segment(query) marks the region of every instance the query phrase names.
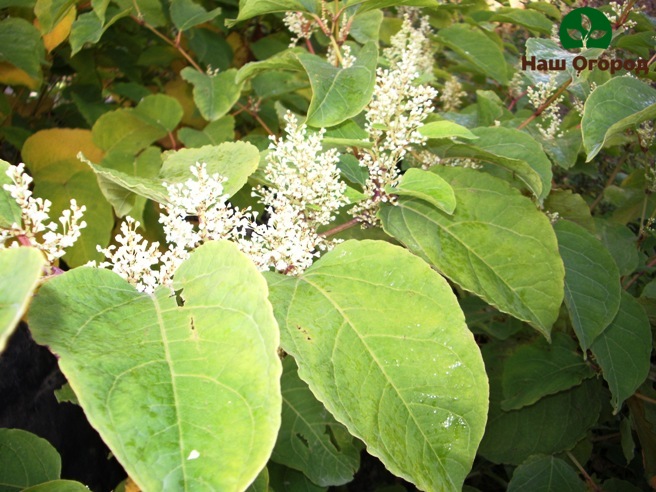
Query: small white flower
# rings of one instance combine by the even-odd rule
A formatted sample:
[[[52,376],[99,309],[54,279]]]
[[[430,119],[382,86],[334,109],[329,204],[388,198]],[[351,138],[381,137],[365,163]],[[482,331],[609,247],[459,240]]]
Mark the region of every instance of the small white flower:
[[[6,173],[11,179],[14,184],[7,184],[2,187],[8,191],[21,210],[21,224],[13,224],[10,229],[0,231],[0,247],[4,247],[4,243],[11,238],[19,238],[44,252],[49,262],[53,262],[65,254],[64,250],[72,246],[81,235],[81,230],[88,224],[81,220],[86,210],[86,206],[78,206],[75,199],[71,199],[70,208],[63,211],[59,221],[62,227],[61,233],[57,232],[58,226],[56,222],[51,222],[49,214],[52,203],[48,200],[33,197],[29,187],[33,180],[30,176],[25,173],[25,165],[21,163],[16,166],[10,166]]]

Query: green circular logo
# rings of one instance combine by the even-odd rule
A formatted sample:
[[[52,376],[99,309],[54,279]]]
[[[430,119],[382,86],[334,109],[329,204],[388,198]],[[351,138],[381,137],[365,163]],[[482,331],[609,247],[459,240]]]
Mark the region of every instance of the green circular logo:
[[[598,48],[605,49],[609,47],[612,39],[612,28],[611,23],[604,13],[594,8],[588,7],[583,7],[572,10],[564,17],[560,26],[559,35],[562,46],[566,49],[581,48]]]

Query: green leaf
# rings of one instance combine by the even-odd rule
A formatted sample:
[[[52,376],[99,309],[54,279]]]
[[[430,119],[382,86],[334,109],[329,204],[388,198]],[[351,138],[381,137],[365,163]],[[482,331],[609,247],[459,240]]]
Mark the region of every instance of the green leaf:
[[[524,491],[539,492],[585,492],[587,489],[585,484],[579,477],[576,471],[564,461],[558,458],[551,456],[532,456],[519,466],[514,472],[511,480],[508,485],[507,492],[520,492]]]
[[[565,300],[573,327],[583,350],[586,351],[594,341],[612,321],[619,309],[621,288],[617,266],[612,257],[600,242],[582,227],[566,220],[560,220],[553,226],[558,238],[560,253],[565,266]]]
[[[545,15],[534,10],[530,10],[515,8],[501,8],[488,20],[524,26],[530,30],[543,34],[550,35],[553,24]]]
[[[313,482],[321,486],[341,485],[351,481],[360,464],[360,447],[344,426],[337,422],[314,396],[307,385],[298,377],[296,362],[289,356],[283,360],[283,376],[281,382],[283,403],[281,428],[271,459],[276,462],[301,471]]]
[[[550,212],[557,212],[561,218],[566,219],[579,225],[585,228],[588,232],[595,233],[595,221],[591,215],[589,206],[582,196],[569,190],[561,189],[553,189],[544,203],[544,209]]]
[[[492,462],[518,465],[534,454],[552,454],[573,448],[597,421],[601,407],[599,382],[594,379],[587,379],[580,385],[569,390],[545,397],[534,404],[520,409],[507,412],[502,411],[497,400],[491,398],[489,419],[484,438],[479,449],[479,454]],[[494,376],[490,369],[491,362],[484,349],[485,359],[491,385]]]
[[[594,372],[583,360],[581,354],[577,352],[577,344],[571,337],[561,333],[554,333],[551,344],[542,338],[520,345],[507,357],[504,367],[502,381],[502,387],[504,398],[501,402],[501,407],[504,411],[515,410],[533,404],[545,396],[563,391],[580,384],[583,380],[594,376]]]
[[[231,69],[221,72],[216,75],[209,75],[198,71],[190,67],[185,67],[180,73],[181,77],[194,86],[193,93],[193,97],[197,107],[203,118],[209,121],[215,121],[222,117],[232,108],[239,98],[243,84],[235,82],[235,77],[237,73],[237,69]]]
[[[436,121],[428,123],[419,128],[419,133],[425,137],[432,139],[452,138],[455,137],[466,139],[477,139],[478,137],[465,127],[444,119],[443,121]]]
[[[308,74],[312,88],[313,94],[307,113],[307,125],[317,127],[328,127],[336,125],[358,114],[369,102],[373,93],[378,52],[376,44],[371,41],[362,47],[353,65],[347,68],[338,68],[329,63],[319,56],[306,53],[297,54],[299,60]]]
[[[1,159],[0,160],[0,228],[10,229],[14,223],[21,224],[21,210],[14,198],[12,198],[10,193],[3,188],[4,185],[12,185],[14,181],[5,173],[11,165],[7,162]]]
[[[268,469],[266,466],[258,475],[254,482],[252,482],[246,490],[246,492],[270,492],[269,483],[269,476]]]
[[[167,132],[172,132],[177,126],[181,120],[183,115],[183,110],[181,105],[175,98],[161,94],[155,94],[143,98],[134,110],[134,112],[151,125]]]
[[[382,10],[372,10],[370,11],[356,14],[353,18],[349,34],[354,39],[361,44],[365,44],[368,42],[378,43],[380,29],[384,16]]]
[[[234,82],[240,84],[262,73],[268,73],[273,70],[303,71],[303,67],[299,61],[298,54],[306,52],[300,48],[291,48],[275,54],[266,60],[248,63],[239,69]]]
[[[641,305],[628,293],[622,292],[621,304],[616,316],[606,330],[598,336],[590,348],[602,370],[603,377],[608,383],[612,395],[611,402],[614,408],[614,414],[618,413],[624,400],[631,396],[646,379],[650,368],[650,358],[652,347],[652,335],[649,321]]]
[[[270,462],[268,466],[270,481],[270,490],[277,492],[326,492],[329,488],[319,486],[310,481],[305,475],[300,472],[278,464]]]
[[[618,267],[620,276],[629,275],[639,267],[640,255],[638,250],[637,237],[629,228],[624,225],[615,223],[597,217],[593,222],[596,226],[597,236],[601,241],[614,259]]]
[[[442,273],[465,289],[474,293],[502,311],[528,322],[548,338],[551,327],[557,318],[562,301],[564,269],[557,247],[556,237],[547,218],[535,208],[534,204],[504,181],[481,172],[469,169],[437,166],[430,169],[450,183],[455,195],[457,206],[453,215],[449,215],[419,200],[399,198],[397,206],[384,206],[380,212],[384,230],[431,263]]]
[[[352,182],[359,185],[364,186],[369,175],[368,169],[361,166],[359,160],[351,154],[340,154],[337,165],[343,177]]]
[[[226,19],[226,26],[231,27],[238,22],[243,21],[258,16],[271,13],[291,11],[310,12],[320,14],[322,8],[317,0],[239,0],[239,13],[237,19]]]
[[[459,157],[472,158],[493,164],[502,167],[518,177],[526,184],[539,200],[543,200],[550,192],[552,178],[551,163],[539,143],[528,134],[515,129],[502,127],[482,127],[471,130],[479,138],[474,142],[461,143],[444,140],[431,146],[432,151],[444,158]]]
[[[116,151],[135,154],[156,141],[164,137],[175,128],[182,118],[183,111],[179,102],[172,97],[161,94],[146,96],[136,108],[123,108],[103,114],[94,125],[92,130],[94,143],[107,152]]]
[[[390,471],[426,490],[459,491],[470,468],[485,424],[487,408],[487,389],[486,376],[478,348],[464,321],[464,317],[447,282],[420,259],[401,248],[382,241],[346,241],[328,253],[297,278],[267,273],[272,301],[282,327],[281,340],[283,348],[297,360],[300,376],[338,421],[344,423],[352,434],[365,442],[369,453],[379,457]]]
[[[69,40],[71,47],[71,56],[75,55],[88,44],[96,44],[107,30],[116,22],[122,18],[129,16],[132,10],[128,9],[119,9],[111,7],[106,10],[110,17],[106,22],[103,16],[102,19],[96,11],[83,13],[77,17],[72,26]]]
[[[26,488],[21,492],[87,492],[90,490],[86,486],[79,482],[70,480],[54,480],[46,482]]]
[[[192,0],[172,0],[170,6],[170,13],[173,23],[179,31],[185,31],[193,27],[210,21],[221,14],[221,8],[218,7],[208,12],[200,4],[196,3]]]
[[[113,207],[118,217],[122,217],[128,214],[132,209],[135,203],[135,195],[147,198],[160,203],[167,203],[168,199],[168,193],[161,180],[127,174],[119,170],[101,166],[88,161],[87,163],[91,168],[95,174],[100,188],[103,194]]]
[[[0,429],[0,461],[3,465],[0,469],[0,492],[18,492],[32,485],[59,478],[61,469],[61,459],[54,447],[47,441],[29,432],[17,429]]]
[[[223,184],[223,190],[229,197],[233,195],[246,184],[248,178],[257,169],[260,157],[258,149],[253,145],[246,142],[226,142],[217,146],[208,145],[198,148],[183,149],[176,151],[169,151],[164,154],[160,177],[168,182],[178,182],[191,178],[190,166],[197,162],[207,164],[207,172],[211,175],[216,173],[227,179]]]
[[[359,12],[366,12],[371,10],[402,6],[427,7],[437,7],[435,0],[350,0],[346,2],[348,6],[360,5]]]
[[[413,197],[423,200],[448,214],[452,214],[456,206],[456,201],[453,189],[443,178],[434,173],[414,168],[407,170],[400,180],[396,187],[386,187],[386,192],[405,197]]]
[[[484,75],[492,78],[504,86],[508,83],[508,67],[503,55],[502,48],[477,28],[466,24],[454,24],[438,31],[437,40],[471,63]]]
[[[187,147],[201,147],[205,145],[217,145],[224,142],[234,140],[235,134],[234,130],[235,124],[235,120],[233,116],[227,115],[219,119],[210,123],[201,130],[195,130],[191,128],[182,128],[178,130],[177,135],[181,142]]]
[[[606,143],[610,137],[642,122],[656,118],[656,90],[638,79],[623,77],[615,77],[595,89],[585,102],[584,111],[581,123],[584,147],[587,153],[587,162],[591,161],[599,152]]]
[[[271,453],[280,423],[281,402],[280,387],[281,364],[277,354],[279,334],[267,296],[266,284],[249,259],[228,242],[210,242],[198,248],[176,272],[173,288],[178,292],[183,306],[178,306],[169,288],[161,287],[152,295],[140,293],[112,271],[80,267],[50,280],[40,290],[30,310],[30,327],[34,338],[58,355],[59,365],[77,396],[86,416],[134,481],[144,490],[191,490],[199,487],[212,490],[243,490],[256,478]],[[52,330],[53,322],[58,323],[56,332]]]
[[[32,78],[41,83],[42,75],[41,65],[45,62],[45,48],[42,41],[40,32],[29,22],[24,19],[16,17],[10,17],[0,21],[0,62],[7,62],[15,67],[24,71]]]
[[[0,250],[0,354],[5,349],[6,343],[23,315],[31,299],[33,291],[36,287],[39,281],[46,262],[42,253],[34,248],[20,247]],[[0,483],[4,482],[0,478]]]
[[[69,208],[71,199],[76,199],[78,205],[87,207],[83,217],[87,224],[81,231],[81,236],[63,257],[69,267],[76,267],[101,258],[95,247],[99,244],[108,244],[114,223],[111,206],[102,196],[94,173],[76,157],[81,152],[92,160],[100,160],[102,153],[92,142],[92,135],[89,130],[73,129],[49,129],[39,131],[27,139],[22,149],[22,157],[35,181],[34,195],[52,201],[50,215],[51,221],[57,221],[63,210]]]

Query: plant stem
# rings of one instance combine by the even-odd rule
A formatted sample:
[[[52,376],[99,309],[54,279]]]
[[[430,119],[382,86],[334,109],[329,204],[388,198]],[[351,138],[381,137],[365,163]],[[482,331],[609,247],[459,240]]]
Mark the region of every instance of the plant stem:
[[[627,158],[628,154],[624,154],[624,157],[620,159],[604,186],[604,188],[591,205],[590,208],[590,212],[592,213],[596,207],[601,201],[603,197],[605,190],[612,184],[620,170],[622,166],[625,162]]]
[[[602,489],[596,484],[578,461],[570,451],[566,451],[566,453],[569,458],[577,468],[583,476],[589,487],[591,491],[598,492],[602,492]]]
[[[177,43],[158,31],[158,30],[146,22],[136,16],[132,15],[131,18],[141,25],[145,27],[165,42],[177,50],[190,64],[193,67],[200,72],[205,73],[202,69],[184,49],[178,43]]]
[[[626,290],[641,277],[645,273],[647,268],[650,268],[656,265],[656,256],[651,259],[644,269],[633,276],[623,287]]]
[[[569,80],[562,84],[554,94],[544,103],[530,116],[517,127],[521,130],[528,125],[528,124],[538,117],[563,93],[572,82],[571,77]]]
[[[358,218],[353,218],[347,222],[339,225],[320,234],[322,236],[326,238],[339,233],[345,230],[352,228],[360,222]]]
[[[266,124],[261,118],[257,112],[252,110],[247,106],[243,105],[240,103],[238,103],[240,107],[240,112],[245,111],[255,119],[269,135],[274,135],[274,133]]]
[[[634,396],[637,398],[652,404],[656,404],[656,400],[652,398],[646,396],[640,393],[636,392],[635,392],[633,396]]]

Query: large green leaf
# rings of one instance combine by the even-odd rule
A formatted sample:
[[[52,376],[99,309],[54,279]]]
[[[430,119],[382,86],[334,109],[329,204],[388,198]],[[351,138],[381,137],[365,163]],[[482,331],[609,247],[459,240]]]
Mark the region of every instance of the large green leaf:
[[[506,411],[518,409],[536,402],[544,396],[557,393],[578,385],[586,378],[593,377],[594,373],[589,365],[584,362],[582,356],[577,351],[576,341],[563,333],[555,333],[550,344],[543,338],[517,346],[507,358],[504,367],[502,379],[502,388],[504,398],[501,402],[501,408]]]
[[[273,461],[301,471],[315,483],[322,486],[341,485],[351,481],[360,464],[360,447],[354,437],[350,435],[345,427],[336,421],[320,402],[314,397],[307,384],[298,377],[296,362],[289,356],[283,360],[283,374],[281,382],[283,403],[281,428],[272,456]]]
[[[397,186],[385,188],[387,192],[400,196],[417,198],[425,201],[430,204],[447,213],[452,214],[456,206],[456,200],[453,190],[445,180],[436,174],[419,169],[411,168],[406,171],[401,178]]]
[[[360,5],[359,12],[366,12],[371,10],[392,7],[404,6],[425,7],[437,7],[435,0],[350,0],[346,2],[349,6]]]
[[[537,11],[521,8],[500,8],[489,20],[493,21],[504,22],[524,26],[530,30],[538,32],[542,34],[550,35],[553,24],[545,15]]]
[[[316,127],[328,127],[336,125],[358,114],[370,101],[374,88],[378,55],[376,43],[369,42],[361,48],[353,65],[347,68],[338,68],[329,63],[319,56],[306,53],[299,53],[298,58],[308,74],[313,92],[312,98],[307,113],[307,124]]]
[[[227,180],[223,182],[223,192],[229,196],[233,195],[246,184],[248,178],[257,169],[260,157],[258,148],[249,143],[241,141],[237,142],[226,142],[217,146],[207,145],[199,148],[183,149],[175,151],[164,153],[160,177],[169,182],[185,180],[191,178],[190,165],[198,162],[207,164],[207,171],[210,175],[217,173]]]
[[[71,48],[71,54],[75,55],[88,44],[94,44],[98,42],[106,31],[116,22],[122,18],[130,15],[131,10],[128,8],[124,9],[120,9],[112,5],[100,14],[96,10],[79,15],[74,22],[72,26],[69,40]],[[104,17],[105,13],[109,15],[109,20],[105,21]]]
[[[524,182],[539,200],[543,200],[550,192],[552,178],[551,163],[543,150],[541,145],[528,134],[511,128],[499,127],[482,127],[471,130],[478,139],[472,142],[455,142],[447,139],[438,141],[431,145],[432,150],[443,158],[460,157],[470,158],[493,164],[508,170]]]
[[[37,285],[46,262],[41,252],[34,248],[21,247],[0,250],[0,353],[4,350],[6,343],[26,309],[31,299],[33,291]]]
[[[239,69],[235,79],[236,83],[240,84],[251,78],[256,76],[261,73],[269,73],[274,70],[303,71],[303,67],[300,62],[297,56],[305,51],[300,48],[290,48],[273,55],[271,57],[261,61],[253,62],[248,63]]]
[[[109,167],[97,165],[89,161],[85,161],[95,173],[102,192],[113,206],[119,216],[123,216],[132,208],[135,195],[147,198],[160,203],[168,203],[168,193],[162,182],[180,182],[194,178],[189,167],[196,163],[206,163],[209,175],[216,173],[226,179],[223,183],[224,195],[232,196],[246,184],[248,178],[257,168],[259,160],[259,152],[255,146],[246,142],[227,142],[217,146],[209,145],[198,148],[183,149],[176,151],[171,151],[164,154],[159,177],[147,177],[131,174]],[[129,161],[133,158],[126,156]]]
[[[502,47],[493,41],[478,28],[463,23],[454,25],[438,30],[437,40],[448,47],[466,60],[470,62],[484,75],[492,78],[504,86],[508,81],[508,66],[503,56]]]
[[[620,275],[628,275],[635,271],[639,264],[640,260],[640,253],[637,244],[638,238],[627,226],[604,219],[600,218],[595,218],[594,223],[598,237],[614,259],[618,267]]]
[[[236,68],[221,72],[216,75],[209,75],[198,71],[190,67],[186,67],[180,73],[182,78],[193,85],[193,95],[194,101],[202,117],[208,121],[215,121],[227,114],[237,101],[241,93],[242,83],[237,83],[235,79],[237,72]]]
[[[176,273],[174,285],[183,306],[178,306],[170,289],[161,286],[153,295],[140,293],[115,273],[103,269],[78,268],[52,279],[41,288],[30,310],[30,327],[37,342],[48,346],[59,356],[59,363],[89,420],[134,481],[144,490],[244,490],[265,465],[273,447],[280,423],[281,402],[280,387],[281,364],[277,354],[279,334],[267,296],[266,284],[249,259],[228,242],[210,242],[198,248]]]
[[[21,223],[21,210],[14,198],[12,198],[10,193],[3,188],[4,185],[9,185],[14,184],[12,180],[6,173],[11,165],[7,162],[0,159],[0,228],[11,228],[14,223]]]
[[[501,179],[471,169],[436,166],[430,169],[446,180],[454,190],[457,205],[453,214],[449,215],[421,200],[400,197],[396,206],[388,205],[381,208],[380,215],[386,232],[434,265],[445,275],[465,289],[473,292],[500,310],[530,323],[548,338],[551,327],[558,315],[563,296],[564,268],[559,254],[555,235],[547,218],[535,208],[533,203]]]
[[[45,62],[45,49],[42,41],[40,32],[29,22],[24,19],[17,17],[10,17],[0,21],[0,62],[7,62],[19,69],[23,70],[28,75],[40,83],[42,77],[41,64]]]
[[[76,267],[93,260],[99,260],[102,256],[95,250],[98,244],[107,245],[114,223],[110,204],[103,199],[94,174],[76,155],[81,152],[92,160],[100,160],[102,153],[92,142],[92,135],[89,130],[73,129],[49,129],[39,131],[27,139],[22,149],[22,156],[35,181],[34,194],[52,202],[49,218],[56,222],[62,211],[70,206],[70,199],[75,198],[78,205],[87,207],[83,217],[87,224],[81,231],[81,236],[72,247],[67,249],[63,258],[70,267]]]
[[[602,370],[604,378],[608,383],[612,395],[611,402],[616,414],[620,409],[622,404],[645,380],[649,374],[652,345],[652,334],[649,321],[641,305],[628,293],[622,292],[621,303],[616,316],[602,334],[598,336],[590,348]]]
[[[564,461],[558,458],[551,456],[532,456],[519,466],[514,472],[511,480],[508,485],[507,492],[523,492],[527,491],[536,492],[585,492],[587,489],[585,484],[579,477],[576,471]]]
[[[19,492],[30,486],[59,478],[61,469],[61,459],[55,448],[46,440],[26,431],[17,429],[0,429],[0,475],[0,492]]]
[[[94,142],[98,147],[107,152],[116,151],[135,154],[157,140],[164,137],[175,128],[182,118],[183,110],[179,102],[174,98],[161,94],[146,96],[135,108],[123,108],[103,114],[95,123],[92,130]]]
[[[401,248],[382,241],[346,241],[325,255],[301,276],[294,278],[268,274],[272,299],[281,328],[282,347],[298,362],[299,375],[337,420],[345,424],[351,433],[364,441],[370,453],[379,457],[390,471],[414,483],[423,490],[459,491],[470,468],[486,421],[487,405],[487,381],[479,350],[464,322],[464,317],[448,284],[423,261]]]
[[[478,137],[465,127],[451,121],[444,120],[427,123],[419,128],[419,133],[425,137],[432,139],[438,139],[458,137],[464,139],[477,139]]]
[[[500,405],[502,397],[501,380],[505,360],[493,347],[485,346],[483,350],[487,372],[490,378],[490,387],[491,393],[489,418],[484,437],[479,449],[479,454],[492,462],[518,465],[534,454],[552,454],[573,448],[597,421],[601,407],[600,392],[600,383],[595,379],[587,379],[580,385],[559,393],[544,397],[534,404],[520,409],[506,412],[501,409]]]
[[[581,125],[584,147],[587,153],[587,162],[591,161],[598,153],[610,137],[642,122],[656,118],[656,89],[637,79],[626,77],[615,77],[595,89],[585,102],[584,110]]]
[[[558,238],[560,253],[565,266],[565,300],[575,332],[584,351],[588,349],[592,343],[612,321],[619,309],[621,288],[617,265],[608,251],[596,238],[579,225],[566,220],[560,220],[553,226]]]
[[[318,0],[239,0],[239,13],[237,18],[226,20],[226,24],[229,28],[236,23],[254,17],[270,13],[291,11],[310,12],[320,14],[321,10],[320,4]]]
[[[22,492],[88,492],[89,488],[79,482],[70,480],[54,480],[46,482],[23,489]]]

